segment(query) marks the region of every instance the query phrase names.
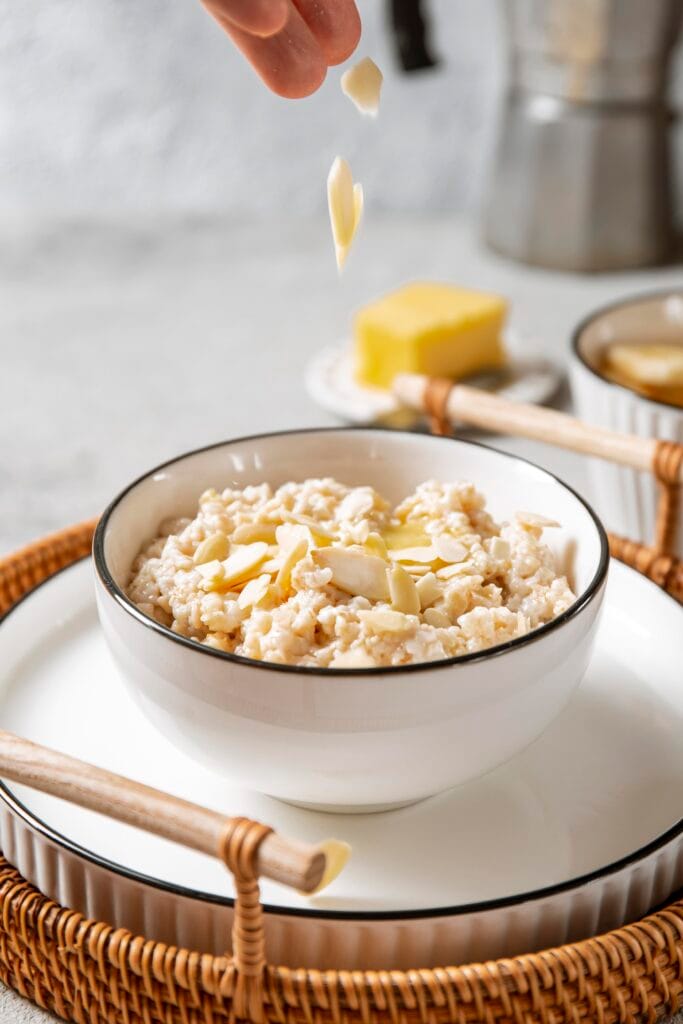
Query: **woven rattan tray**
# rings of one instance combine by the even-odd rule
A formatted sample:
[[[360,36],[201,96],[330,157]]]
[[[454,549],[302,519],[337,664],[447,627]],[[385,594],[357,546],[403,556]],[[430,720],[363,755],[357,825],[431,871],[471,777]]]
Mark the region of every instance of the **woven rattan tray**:
[[[97,1024],[213,1024],[236,1020],[292,1022],[439,1022],[498,1021],[513,1024],[591,1020],[600,1022],[650,1020],[678,1009],[683,1003],[683,901],[676,902],[638,922],[594,939],[512,959],[435,969],[377,972],[317,971],[263,965],[262,926],[256,881],[251,878],[244,845],[228,862],[237,871],[239,896],[233,936],[234,955],[218,957],[164,945],[86,918],[47,899],[0,857],[0,979],[24,996],[69,1021]],[[89,552],[94,524],[87,523],[45,538],[0,563],[0,614],[37,584]],[[681,566],[669,557],[614,538],[613,553],[680,597]]]

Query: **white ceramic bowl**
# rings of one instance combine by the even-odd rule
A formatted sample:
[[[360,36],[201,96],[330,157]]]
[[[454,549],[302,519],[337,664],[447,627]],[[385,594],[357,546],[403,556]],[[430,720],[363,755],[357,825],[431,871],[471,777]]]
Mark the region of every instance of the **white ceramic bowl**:
[[[588,423],[642,436],[683,442],[683,409],[664,402],[651,400],[622,385],[606,379],[599,370],[605,347],[614,342],[670,341],[683,343],[683,291],[670,291],[626,300],[594,312],[577,327],[572,340],[571,380],[573,396],[579,416]],[[651,544],[654,539],[658,490],[653,475],[594,459],[589,461],[598,510],[608,529],[629,539]],[[676,554],[683,558],[683,504],[681,502],[677,546]]]
[[[471,442],[380,430],[335,429],[289,432],[234,440],[185,455],[147,473],[115,499],[99,522],[94,542],[98,611],[110,648],[133,693],[147,715],[178,747],[241,784],[289,801],[331,809],[372,810],[416,801],[478,776],[511,757],[535,739],[564,706],[588,665],[607,574],[608,552],[605,531],[588,505],[563,482],[526,461]],[[503,520],[523,508],[558,519],[563,529],[547,532],[564,564],[571,558],[571,575],[578,597],[571,609],[533,633],[484,652],[449,660],[385,669],[331,670],[274,665],[215,651],[171,632],[140,612],[124,594],[133,558],[166,516],[193,515],[199,493],[211,485],[240,487],[268,480],[275,487],[286,481],[327,475],[352,485],[371,484],[392,501],[398,501],[425,479],[470,479],[486,494],[492,515]]]

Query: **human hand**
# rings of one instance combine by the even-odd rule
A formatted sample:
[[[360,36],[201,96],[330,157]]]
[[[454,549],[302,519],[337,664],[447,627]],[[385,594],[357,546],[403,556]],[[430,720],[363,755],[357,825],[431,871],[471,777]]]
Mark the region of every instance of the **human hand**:
[[[202,0],[203,4],[224,29],[271,90],[286,98],[297,98],[309,95],[322,84],[329,66],[341,63],[355,50],[360,36],[361,24],[355,0]]]

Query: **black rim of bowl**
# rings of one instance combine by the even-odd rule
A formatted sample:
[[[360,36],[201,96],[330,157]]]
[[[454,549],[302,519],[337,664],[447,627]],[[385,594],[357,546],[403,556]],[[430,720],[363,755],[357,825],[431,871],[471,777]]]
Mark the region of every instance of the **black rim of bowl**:
[[[571,349],[574,356],[581,365],[600,381],[608,386],[652,405],[675,410],[683,415],[683,408],[675,403],[649,397],[632,388],[611,379],[599,372],[586,358],[580,348],[581,338],[584,332],[589,326],[602,317],[618,310],[652,301],[665,300],[669,298],[679,298],[683,301],[683,289],[672,288],[640,293],[626,297],[600,307],[583,318],[574,329],[571,335]]]
[[[554,474],[526,458],[496,449],[469,439],[430,436],[431,442],[447,444],[457,443],[486,449],[502,457],[531,466],[570,493],[589,514],[600,540],[600,554],[596,571],[591,581],[570,607],[556,618],[525,635],[484,650],[435,661],[388,667],[345,669],[275,664],[209,648],[192,639],[180,635],[141,612],[114,580],[107,566],[104,551],[105,536],[109,522],[122,500],[141,483],[171,466],[205,452],[248,442],[296,435],[344,433],[386,436],[386,431],[377,428],[355,427],[332,427],[288,430],[246,436],[201,447],[170,459],[141,475],[117,495],[105,510],[97,525],[93,543],[93,556],[95,568],[101,583],[120,607],[144,626],[176,643],[208,656],[266,671],[312,676],[347,677],[394,675],[456,667],[500,656],[512,650],[537,642],[575,616],[596,596],[605,580],[609,562],[609,545],[604,527],[590,504],[569,485]],[[391,435],[417,436],[409,431],[391,431]]]

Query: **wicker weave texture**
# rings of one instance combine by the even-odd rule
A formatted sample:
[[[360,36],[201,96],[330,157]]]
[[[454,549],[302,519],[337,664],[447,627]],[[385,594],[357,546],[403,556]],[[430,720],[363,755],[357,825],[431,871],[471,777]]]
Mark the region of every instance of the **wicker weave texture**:
[[[675,1012],[683,1003],[683,900],[637,923],[590,940],[512,959],[449,968],[383,972],[320,971],[266,966],[246,984],[230,956],[218,957],[164,945],[83,917],[43,896],[0,856],[0,979],[33,1002],[76,1024],[214,1024],[245,1019],[257,1024],[447,1024],[582,1024],[629,1024]],[[94,524],[85,523],[37,543],[0,563],[0,608],[5,610],[38,582],[88,553]],[[255,943],[254,962],[261,958]],[[255,894],[247,877],[249,896]]]
[[[678,903],[638,923],[602,937],[534,955],[462,967],[404,972],[322,972],[268,967],[263,974],[262,1011],[248,1019],[285,1024],[385,1024],[487,1024],[580,1024],[630,1024],[675,1012],[683,1003],[683,904]],[[233,999],[239,978],[230,960],[162,945],[87,919],[44,898],[5,862],[0,862],[0,979],[28,999],[76,1024],[219,1024],[236,1019]]]

